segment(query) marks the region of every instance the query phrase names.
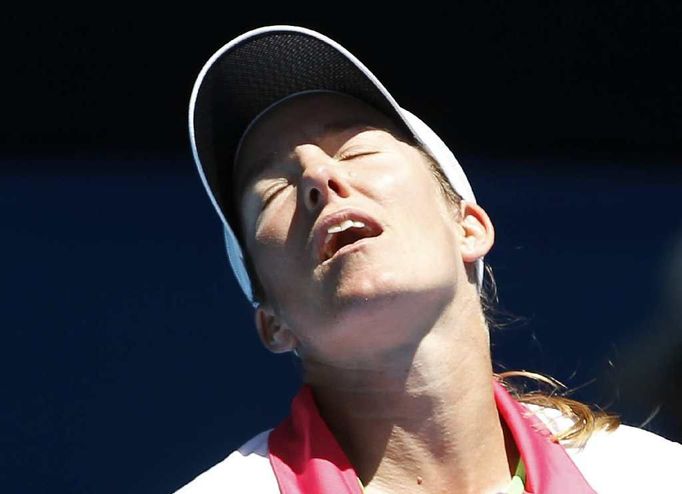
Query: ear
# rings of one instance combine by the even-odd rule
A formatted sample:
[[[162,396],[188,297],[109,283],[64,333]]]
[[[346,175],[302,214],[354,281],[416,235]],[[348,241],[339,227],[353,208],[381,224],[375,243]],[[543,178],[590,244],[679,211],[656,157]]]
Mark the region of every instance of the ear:
[[[460,240],[460,249],[463,261],[469,263],[474,262],[487,254],[494,244],[494,228],[491,220],[483,208],[477,204],[464,201],[461,202],[461,215],[460,228],[462,234]]]
[[[274,353],[283,353],[295,350],[298,345],[298,342],[294,335],[286,325],[282,323],[281,319],[270,306],[266,304],[261,304],[255,311],[254,315],[256,328],[260,339],[265,348]]]

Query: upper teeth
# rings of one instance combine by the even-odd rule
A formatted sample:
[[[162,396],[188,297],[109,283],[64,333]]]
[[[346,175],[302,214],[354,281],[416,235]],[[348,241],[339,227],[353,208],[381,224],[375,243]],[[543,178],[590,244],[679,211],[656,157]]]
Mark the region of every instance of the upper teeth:
[[[367,225],[360,221],[354,221],[349,219],[337,224],[329,227],[327,231],[328,232],[324,241],[324,252],[323,256],[325,260],[330,257],[333,253],[331,249],[331,240],[333,236],[337,233],[342,232],[350,228],[363,228]]]
[[[332,234],[344,231],[352,227],[358,228],[362,228],[366,226],[363,222],[359,221],[354,221],[349,219],[339,223],[341,224],[334,225],[328,228],[328,234]]]

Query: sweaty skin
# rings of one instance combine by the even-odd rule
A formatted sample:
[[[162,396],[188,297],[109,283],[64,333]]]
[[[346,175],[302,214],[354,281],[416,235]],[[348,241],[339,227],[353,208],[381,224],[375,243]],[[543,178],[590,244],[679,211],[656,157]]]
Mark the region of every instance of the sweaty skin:
[[[346,95],[317,93],[292,97],[261,116],[243,139],[235,170],[245,243],[265,292],[265,299],[254,315],[261,342],[272,352],[297,351],[302,361],[305,382],[312,386],[319,410],[353,465],[367,493],[493,493],[505,491],[519,456],[498,416],[493,397],[489,338],[476,287],[466,268],[489,251],[494,241],[493,224],[479,205],[463,202],[458,211],[445,200],[425,158],[389,119],[366,104]],[[322,263],[319,251],[320,225],[336,214],[373,221],[379,232]]]

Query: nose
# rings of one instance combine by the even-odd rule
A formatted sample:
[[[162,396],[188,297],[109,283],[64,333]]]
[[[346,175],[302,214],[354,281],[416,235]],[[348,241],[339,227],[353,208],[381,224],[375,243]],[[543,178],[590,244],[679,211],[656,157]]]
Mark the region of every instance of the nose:
[[[305,206],[308,211],[315,212],[324,207],[335,196],[342,198],[348,197],[349,193],[349,187],[342,169],[340,165],[332,158],[323,153],[317,153],[308,159],[302,159],[301,162],[303,169],[300,190],[303,195],[302,200]]]

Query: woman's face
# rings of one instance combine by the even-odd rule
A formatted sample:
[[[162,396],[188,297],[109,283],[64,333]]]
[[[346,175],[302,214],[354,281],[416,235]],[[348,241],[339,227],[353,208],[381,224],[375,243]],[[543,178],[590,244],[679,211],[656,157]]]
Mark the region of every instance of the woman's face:
[[[327,359],[355,353],[360,348],[403,345],[416,336],[408,329],[435,305],[453,299],[458,281],[465,276],[458,250],[457,210],[446,202],[424,156],[401,139],[401,133],[387,117],[356,99],[338,94],[320,93],[292,97],[263,115],[244,138],[236,164],[235,180],[241,193],[241,217],[246,246],[267,297],[257,315],[257,326],[270,337],[298,347],[301,353]]]

